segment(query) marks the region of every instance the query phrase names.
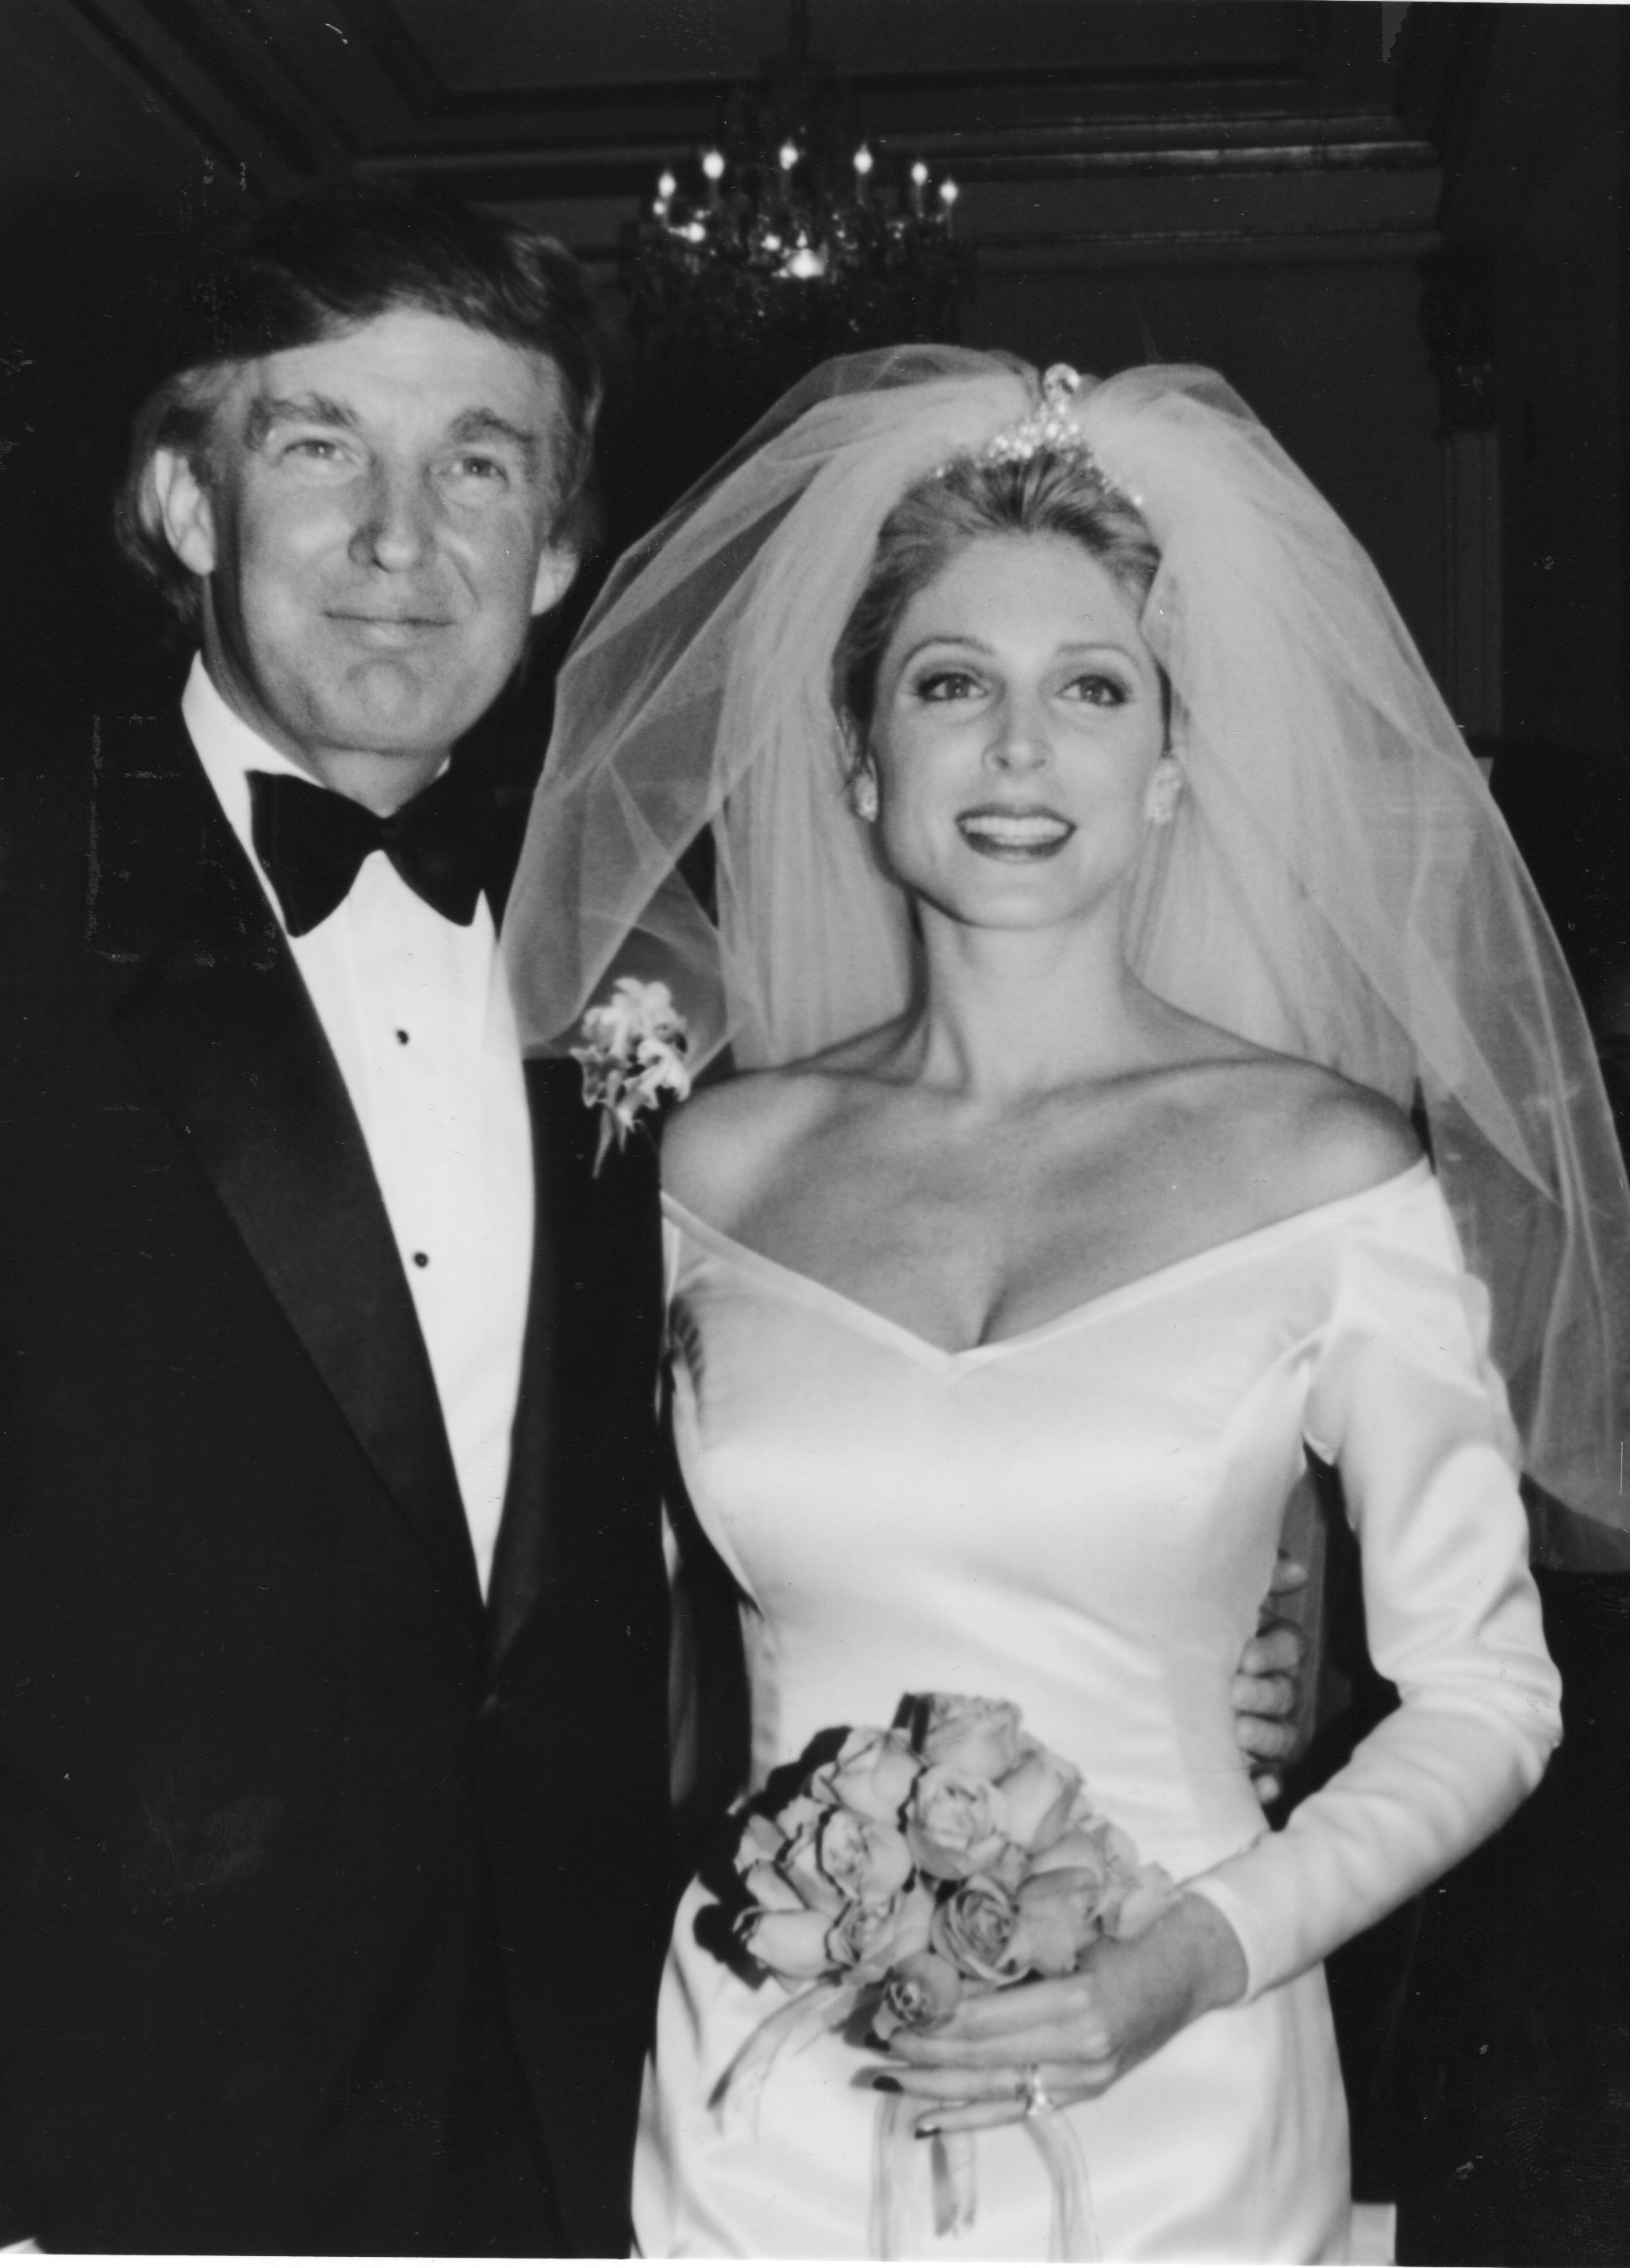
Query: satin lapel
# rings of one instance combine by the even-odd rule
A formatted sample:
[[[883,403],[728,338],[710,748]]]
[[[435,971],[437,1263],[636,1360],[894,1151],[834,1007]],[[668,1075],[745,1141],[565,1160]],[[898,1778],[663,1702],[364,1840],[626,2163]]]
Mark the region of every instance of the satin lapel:
[[[615,1381],[609,1368],[622,1359],[626,1300],[637,1272],[642,1237],[657,1234],[655,1154],[631,1143],[627,1154],[610,1153],[598,1176],[593,1168],[599,1119],[582,1101],[582,1073],[575,1062],[554,1060],[527,1064],[537,1183],[532,1284],[509,1483],[488,1600],[489,1660],[497,1668],[569,1555],[569,1522],[584,1463],[591,1455],[600,1410],[612,1407]]]
[[[489,1659],[494,1668],[504,1657],[554,1572],[558,1537],[550,1513],[550,1454],[556,1445],[561,1393],[569,1386],[564,1373],[576,1287],[581,1295],[584,1201],[592,1188],[586,1154],[579,1154],[563,1089],[581,1079],[576,1064],[532,1061],[525,1066],[534,1153],[535,1217],[532,1281],[510,1473],[488,1594]],[[576,1116],[587,1122],[592,1115],[579,1107]]]
[[[296,1334],[383,1480],[466,1613],[479,1624],[482,1610],[473,1553],[430,1361],[357,1119],[287,943],[239,847],[199,774],[190,865],[173,925],[113,1009],[121,1036],[195,1155]]]

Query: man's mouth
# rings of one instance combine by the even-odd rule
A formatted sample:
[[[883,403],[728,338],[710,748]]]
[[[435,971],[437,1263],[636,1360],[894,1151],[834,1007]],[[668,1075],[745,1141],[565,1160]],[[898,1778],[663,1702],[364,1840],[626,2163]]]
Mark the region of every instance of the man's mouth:
[[[450,626],[447,617],[433,615],[378,615],[334,611],[329,617],[341,630],[366,646],[391,652],[408,647]]]
[[[1076,831],[1074,823],[1045,808],[1017,809],[994,806],[960,814],[956,823],[963,838],[979,855],[1002,859],[1027,860],[1045,859],[1057,854]]]

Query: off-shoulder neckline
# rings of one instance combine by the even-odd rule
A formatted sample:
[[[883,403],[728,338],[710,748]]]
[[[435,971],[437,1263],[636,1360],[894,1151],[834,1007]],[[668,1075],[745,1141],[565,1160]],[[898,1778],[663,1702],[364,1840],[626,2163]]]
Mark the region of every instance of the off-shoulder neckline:
[[[1423,1156],[1396,1174],[1354,1193],[1302,1209],[1112,1285],[1024,1330],[958,1350],[947,1349],[848,1293],[742,1242],[701,1219],[665,1190],[661,1194],[664,1216],[694,1243],[754,1278],[939,1366],[960,1368],[976,1366],[1061,1334],[1133,1300],[1231,1263],[1289,1233],[1309,1233],[1351,1211],[1384,1207],[1433,1180],[1431,1164]]]

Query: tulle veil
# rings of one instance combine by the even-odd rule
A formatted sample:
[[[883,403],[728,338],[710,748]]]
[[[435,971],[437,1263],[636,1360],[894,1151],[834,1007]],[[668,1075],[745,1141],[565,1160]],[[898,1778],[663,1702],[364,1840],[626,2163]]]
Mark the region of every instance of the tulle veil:
[[[1260,1043],[1322,1063],[1417,1111],[1472,1268],[1492,1291],[1495,1346],[1534,1482],[1537,1547],[1563,1565],[1630,1565],[1630,1507],[1622,1462],[1630,1406],[1630,1199],[1590,1037],[1556,939],[1485,783],[1366,553],[1240,399],[1211,371],[1157,364],[1083,386],[1072,415],[1102,468],[1138,505],[1162,553],[1142,627],[1174,689],[1174,741],[1188,787],[1171,825],[1151,832],[1128,926],[1130,964],[1157,995]],[[664,978],[689,1020],[698,1064],[728,1044],[741,1068],[792,1061],[900,1012],[915,981],[909,912],[845,800],[846,753],[831,702],[830,662],[889,509],[914,481],[1035,409],[1037,374],[1010,357],[916,346],[840,358],[804,379],[613,572],[561,676],[554,737],[504,928],[522,1037],[533,1051],[560,1052],[618,975]],[[703,908],[679,863],[704,829],[714,836],[716,906]]]

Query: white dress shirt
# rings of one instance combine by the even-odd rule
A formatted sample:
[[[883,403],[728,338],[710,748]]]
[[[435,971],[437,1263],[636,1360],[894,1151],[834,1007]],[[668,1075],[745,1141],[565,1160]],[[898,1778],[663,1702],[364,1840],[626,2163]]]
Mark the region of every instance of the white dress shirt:
[[[444,918],[409,889],[381,851],[369,855],[347,900],[326,920],[289,944],[350,1095],[400,1256],[435,1379],[485,1597],[507,1482],[530,1286],[534,1193],[530,1120],[516,1029],[486,898],[466,929]],[[250,771],[311,776],[265,741],[227,706],[198,657],[183,695],[182,715],[205,772],[281,923],[283,911],[253,848]]]

